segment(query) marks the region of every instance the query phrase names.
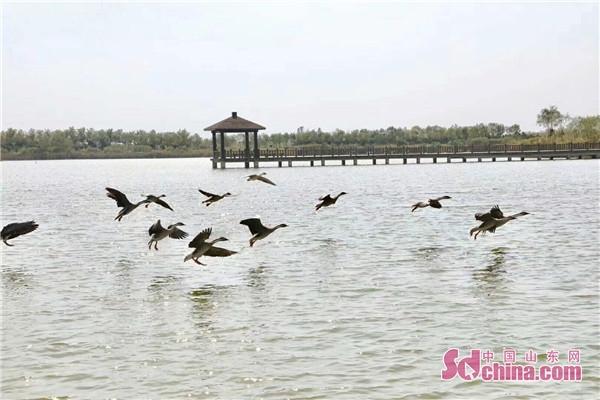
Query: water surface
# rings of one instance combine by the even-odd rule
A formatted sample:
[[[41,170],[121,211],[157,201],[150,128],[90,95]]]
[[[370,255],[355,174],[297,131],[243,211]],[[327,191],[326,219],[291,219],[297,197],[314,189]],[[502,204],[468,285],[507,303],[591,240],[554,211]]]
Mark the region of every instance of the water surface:
[[[2,223],[35,219],[41,226],[36,232],[13,240],[14,247],[2,246],[2,399],[60,398],[115,398],[280,399],[499,398],[532,398],[580,399],[596,397],[600,383],[598,263],[599,217],[599,163],[593,160],[330,167],[265,169],[278,186],[244,181],[245,169],[212,170],[208,159],[79,161],[2,162]],[[584,380],[578,383],[468,383],[440,380],[442,354],[450,347],[491,349],[500,355],[506,345],[518,351],[581,348]],[[147,228],[160,217],[164,225],[181,221],[191,236],[211,225],[215,235],[228,237],[227,247],[241,252],[234,257],[204,259],[208,267],[183,262],[188,241],[164,240],[157,251],[147,251]],[[154,206],[138,210],[116,223],[117,207],[105,195],[104,186],[116,187],[137,201],[142,193],[166,194],[174,212]],[[532,214],[500,228],[497,233],[469,241],[468,230],[475,225],[473,213],[488,210],[495,203],[508,213],[526,210]],[[239,220],[260,215],[266,225],[286,223],[290,226],[248,248],[249,233]],[[444,194],[452,196],[442,210],[424,209],[411,214],[409,204]],[[317,197],[342,190],[349,193],[335,206],[316,214],[313,209]],[[229,191],[236,195],[206,208],[197,188],[220,193]]]

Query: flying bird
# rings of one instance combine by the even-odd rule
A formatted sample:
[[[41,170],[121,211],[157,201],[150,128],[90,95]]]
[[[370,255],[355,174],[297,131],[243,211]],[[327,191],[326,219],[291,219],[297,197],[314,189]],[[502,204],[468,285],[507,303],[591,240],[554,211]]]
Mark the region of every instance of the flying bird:
[[[470,236],[474,236],[474,241],[479,234],[484,234],[487,232],[494,233],[496,229],[502,226],[510,221],[522,216],[530,214],[530,213],[524,211],[516,214],[510,215],[505,217],[498,204],[490,209],[490,211],[486,213],[479,213],[475,214],[475,219],[483,222],[479,226],[475,227],[470,230]]]
[[[320,203],[316,205],[316,211],[323,207],[327,207],[332,205],[335,204],[339,197],[343,195],[346,195],[348,193],[341,191],[338,195],[333,197],[329,194],[320,198],[319,197]]]
[[[32,221],[17,223],[11,223],[3,227],[2,231],[0,233],[1,240],[8,246],[15,246],[8,243],[7,240],[13,239],[17,237],[31,232],[37,229],[39,225]]]
[[[276,184],[269,179],[265,177],[266,174],[267,173],[263,172],[259,174],[254,174],[247,176],[247,181],[261,181],[268,184],[276,186]]]
[[[222,195],[219,195],[207,192],[200,189],[198,189],[200,193],[201,193],[208,198],[201,203],[206,204],[206,206],[208,206],[226,197],[231,196],[231,193],[228,192]]]
[[[438,209],[442,208],[442,205],[439,200],[450,199],[452,198],[449,196],[441,196],[443,197],[433,198],[435,199],[430,199],[426,202],[419,202],[411,206],[412,208],[411,212],[413,212],[418,208],[423,208],[430,207]]]
[[[251,248],[256,241],[264,239],[276,230],[283,227],[287,227],[287,224],[280,224],[272,228],[264,226],[258,218],[251,218],[249,219],[241,220],[240,224],[247,226],[253,236],[251,238],[249,242]]]
[[[139,202],[134,204],[129,201],[125,194],[115,189],[106,187],[105,189],[108,191],[107,196],[108,197],[116,201],[118,207],[123,208],[119,212],[115,219],[116,220],[121,221],[122,218],[136,209],[139,205],[144,204],[145,200]]]
[[[211,241],[207,241],[212,232],[212,228],[207,228],[202,231],[189,243],[188,247],[195,249],[184,258],[184,262],[191,260],[200,265],[205,265],[198,261],[201,256],[205,255],[214,248],[213,245],[218,242],[223,241],[227,241],[228,239],[224,237],[220,237]],[[235,252],[220,248],[215,248],[220,250],[211,251],[212,256],[219,256],[224,257],[237,253]]]
[[[163,200],[160,199],[167,196],[164,194],[157,196],[151,194],[149,195],[145,195],[143,194],[141,195],[147,198],[142,203],[146,203],[145,208],[149,207],[150,203],[155,203],[159,205],[172,211],[174,211],[173,210],[169,204],[168,204]]]
[[[170,225],[165,229],[161,224],[161,220],[159,220],[149,228],[148,232],[151,238],[148,244],[150,250],[153,243],[155,250],[158,250],[157,243],[164,238],[169,237],[175,239],[183,239],[189,235],[177,227],[186,225],[184,223],[178,222],[174,224]]]

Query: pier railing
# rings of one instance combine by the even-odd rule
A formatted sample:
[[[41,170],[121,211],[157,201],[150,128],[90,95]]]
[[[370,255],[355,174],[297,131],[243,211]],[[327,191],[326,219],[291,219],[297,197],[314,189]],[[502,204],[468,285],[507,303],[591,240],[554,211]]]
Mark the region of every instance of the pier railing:
[[[325,145],[259,149],[259,160],[268,159],[310,159],[348,157],[388,157],[393,158],[427,156],[442,156],[475,154],[479,155],[492,154],[506,154],[557,153],[572,153],[600,150],[600,143],[563,143],[559,144],[498,144],[466,145],[415,145],[393,146],[329,146]],[[253,159],[255,154],[247,155],[244,149],[227,149],[226,154],[227,161]]]

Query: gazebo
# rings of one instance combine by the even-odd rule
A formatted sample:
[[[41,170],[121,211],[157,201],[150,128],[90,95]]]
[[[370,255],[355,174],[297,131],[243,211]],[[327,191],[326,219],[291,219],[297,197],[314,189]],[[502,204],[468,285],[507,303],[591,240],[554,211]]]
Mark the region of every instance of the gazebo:
[[[249,168],[250,160],[250,147],[249,134],[251,131],[254,135],[254,151],[253,153],[254,167],[258,167],[259,154],[258,137],[258,130],[264,130],[265,127],[245,119],[238,116],[236,112],[232,112],[232,116],[204,129],[206,131],[212,131],[212,137],[213,154],[212,163],[212,167],[217,169],[217,159],[220,160],[221,168],[224,169],[226,164],[225,133],[245,133],[245,168]],[[220,133],[220,157],[218,157],[217,146],[217,133]]]

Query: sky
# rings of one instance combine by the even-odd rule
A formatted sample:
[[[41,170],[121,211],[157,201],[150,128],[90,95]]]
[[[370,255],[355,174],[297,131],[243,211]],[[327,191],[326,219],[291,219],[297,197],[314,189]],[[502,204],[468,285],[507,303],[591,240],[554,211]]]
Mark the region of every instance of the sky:
[[[45,3],[29,4],[7,3],[2,4],[2,111],[1,128],[46,129],[78,127],[168,131],[180,129],[197,132],[237,111],[239,115],[267,127],[267,132],[295,132],[298,127],[347,130],[436,125],[472,125],[480,122],[517,123],[525,130],[538,130],[535,119],[541,108],[553,105],[572,116],[599,114],[599,3],[516,2],[512,3],[351,1],[339,2],[256,1],[241,3],[220,1],[195,3]]]

